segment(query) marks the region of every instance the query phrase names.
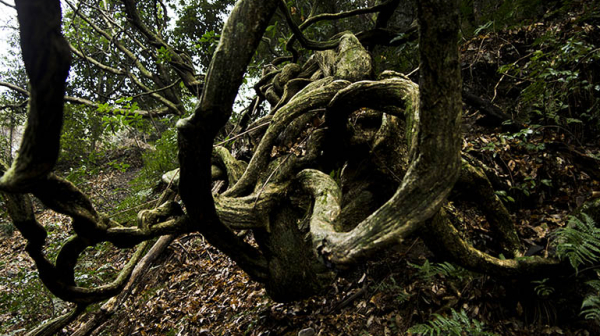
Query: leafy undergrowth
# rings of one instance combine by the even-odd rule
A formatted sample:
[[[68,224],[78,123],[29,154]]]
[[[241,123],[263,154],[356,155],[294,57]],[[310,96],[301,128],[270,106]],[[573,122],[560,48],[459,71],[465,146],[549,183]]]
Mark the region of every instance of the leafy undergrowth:
[[[534,281],[500,281],[466,271],[449,263],[434,263],[432,256],[418,239],[399,247],[388,257],[366,263],[350,274],[343,274],[325,294],[295,303],[276,303],[269,299],[260,285],[253,282],[227,257],[206,243],[201,235],[191,234],[177,239],[144,277],[129,300],[121,307],[111,321],[100,329],[98,335],[296,335],[302,330],[313,329],[317,335],[404,335],[408,328],[432,320],[434,314],[451,317],[456,310],[480,323],[481,330],[500,335],[593,335],[596,331],[593,324],[577,318],[580,301],[568,301],[564,293],[557,295],[551,292],[557,284],[547,284]]]
[[[25,250],[26,242],[19,231],[15,230],[6,216],[2,216],[1,221],[2,229],[0,243],[0,334],[19,334],[45,320],[65,313],[73,306],[53,296],[42,284],[35,266]],[[90,196],[97,210],[113,216],[117,215],[116,206],[130,194],[131,187],[129,181],[139,173],[141,162],[137,148],[123,149],[114,150],[101,160],[103,165],[91,166],[74,173],[73,170],[65,170],[62,175],[76,184]],[[118,250],[106,242],[85,251],[76,269],[76,281],[82,286],[91,286],[103,284],[114,279],[116,272],[124,265],[130,254],[130,250]],[[48,233],[45,249],[48,260],[54,260],[59,250],[69,237],[72,229],[70,218],[45,208],[34,198],[34,211],[37,219],[46,229]],[[117,167],[114,162],[120,163]]]

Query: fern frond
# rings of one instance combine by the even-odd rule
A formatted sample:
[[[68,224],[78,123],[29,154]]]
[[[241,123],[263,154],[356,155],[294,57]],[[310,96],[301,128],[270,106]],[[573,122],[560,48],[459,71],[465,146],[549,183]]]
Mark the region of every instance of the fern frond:
[[[591,280],[586,282],[587,285],[591,286],[594,291],[600,293],[600,280]]]
[[[586,297],[583,302],[581,308],[581,314],[587,319],[600,320],[600,297],[596,295],[591,295]]]
[[[411,327],[407,330],[412,334],[429,336],[438,335],[445,335],[460,336],[464,335],[483,336],[499,336],[492,332],[484,331],[484,323],[477,320],[469,318],[466,312],[462,310],[458,312],[451,308],[452,317],[443,316],[439,314],[433,314],[434,318],[435,319],[425,324],[419,324]]]
[[[471,272],[459,266],[453,264],[449,262],[435,263],[431,263],[427,260],[420,266],[409,262],[408,265],[418,270],[418,276],[423,279],[427,279],[431,278],[436,275],[440,275],[442,276],[456,278],[461,280],[472,274]]]
[[[600,320],[600,280],[596,279],[585,282],[593,289],[593,293],[585,297],[582,303],[580,315],[583,315],[585,319]],[[600,276],[600,271],[596,271],[597,275]]]
[[[574,269],[578,270],[579,266],[585,264],[592,264],[600,261],[600,228],[596,227],[596,223],[591,217],[582,212],[582,220],[572,215],[569,219],[568,225],[555,231],[553,235],[555,239],[556,245],[557,256],[561,259],[567,258]]]

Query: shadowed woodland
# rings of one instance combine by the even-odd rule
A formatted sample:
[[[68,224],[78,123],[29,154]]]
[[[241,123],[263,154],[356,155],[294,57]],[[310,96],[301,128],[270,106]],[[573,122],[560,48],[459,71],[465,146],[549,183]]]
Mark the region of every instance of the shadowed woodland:
[[[600,10],[596,1],[461,1],[457,0],[317,1],[65,1],[20,0],[1,4],[17,13],[20,56],[3,60],[17,65],[1,72],[3,129],[8,131],[0,186],[7,218],[7,238],[1,250],[26,251],[41,282],[36,291],[51,297],[53,314],[27,320],[17,311],[25,304],[7,283],[29,285],[20,271],[13,271],[7,256],[2,300],[9,334],[46,335],[160,334],[243,335],[390,335],[394,334],[457,335],[595,334],[600,320],[600,279],[595,267],[600,259],[599,161],[599,59]],[[122,310],[134,309],[142,326],[131,329]],[[13,157],[13,133],[22,132],[17,154]],[[149,307],[165,306],[167,319]],[[118,181],[135,177],[133,184]]]

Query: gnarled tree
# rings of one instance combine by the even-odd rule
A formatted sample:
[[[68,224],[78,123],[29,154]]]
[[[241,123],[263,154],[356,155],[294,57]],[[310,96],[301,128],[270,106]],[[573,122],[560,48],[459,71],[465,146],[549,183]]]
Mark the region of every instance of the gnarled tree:
[[[318,5],[300,26],[281,0],[238,0],[227,20],[205,76],[198,75],[189,56],[173,47],[159,31],[164,22],[149,26],[142,18],[146,4],[128,0],[110,2],[113,7],[86,8],[104,15],[105,27],[97,25],[85,15],[86,10],[68,2],[73,10],[69,19],[79,18],[123,53],[123,68],[111,67],[67,42],[62,34],[59,0],[17,0],[23,58],[30,81],[28,122],[19,154],[12,166],[3,172],[0,187],[9,201],[10,216],[28,243],[27,250],[37,265],[42,281],[56,296],[79,305],[73,313],[34,332],[40,334],[48,333],[80,313],[85,306],[119,294],[153,238],[199,231],[209,242],[232,258],[253,280],[263,283],[272,299],[283,301],[297,300],[319,292],[334,279],[337,269],[345,268],[406,239],[417,231],[466,267],[504,275],[543,270],[558,265],[555,261],[532,259],[499,260],[469,246],[460,237],[447,215],[440,211],[457,180],[463,185],[476,185],[490,222],[496,228],[505,255],[521,256],[519,241],[505,208],[494,193],[485,175],[460,155],[461,85],[458,46],[459,14],[457,0],[418,1],[420,66],[418,84],[393,70],[376,74],[374,63],[365,47],[390,42],[386,21],[401,1],[390,0],[375,6],[333,14],[318,14]],[[140,113],[150,117],[165,113],[186,114],[173,78],[199,100],[190,116],[177,122],[180,170],[166,175],[183,202],[183,207],[172,201],[173,193],[166,194],[158,208],[139,212],[137,227],[125,226],[96,211],[89,199],[77,187],[51,173],[58,155],[63,103],[78,100],[64,96],[72,54],[87,64],[129,80],[154,100]],[[250,116],[264,100],[270,104],[270,112],[248,126],[249,118],[232,129],[240,139],[234,147],[234,154],[214,141],[232,116],[233,104],[248,67],[277,11],[286,19],[293,34],[286,47],[293,54],[275,59],[255,86],[256,96],[248,111]],[[84,248],[106,241],[123,248],[137,246],[137,251],[114,282],[95,288],[77,286],[73,270]],[[73,234],[52,263],[42,250],[47,233],[34,216],[29,194],[34,195],[50,208],[73,219]],[[377,13],[377,26],[360,33],[337,31],[325,41],[316,41],[304,35],[305,28],[317,22],[364,14]],[[132,32],[127,39],[118,38],[124,29],[106,13],[123,9]],[[121,40],[146,47],[146,59],[133,55]],[[250,245],[235,233],[240,230],[251,230],[256,244]],[[296,51],[295,44],[312,51],[310,55]],[[404,39],[414,36],[415,27],[407,29]],[[213,187],[216,180],[224,181],[222,189]],[[92,100],[78,102],[95,106]],[[249,152],[249,161],[240,159]]]

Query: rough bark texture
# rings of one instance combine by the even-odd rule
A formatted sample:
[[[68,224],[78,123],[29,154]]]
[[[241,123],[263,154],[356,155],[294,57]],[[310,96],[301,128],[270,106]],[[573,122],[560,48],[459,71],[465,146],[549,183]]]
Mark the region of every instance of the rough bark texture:
[[[352,230],[346,233],[331,232],[323,241],[322,252],[335,263],[350,263],[377,250],[399,241],[413,232],[439,209],[458,177],[460,146],[458,133],[461,107],[460,92],[461,81],[458,54],[458,20],[457,3],[453,1],[425,1],[420,3],[420,52],[421,58],[420,101],[413,118],[417,131],[413,132],[415,141],[411,145],[411,163],[398,190],[390,200]]]
[[[229,255],[249,274],[256,279],[264,279],[266,275],[266,260],[257,250],[243,242],[224,225],[220,222],[216,214],[211,193],[211,158],[213,141],[218,131],[229,119],[233,103],[247,66],[278,4],[278,0],[258,1],[241,0],[236,4],[223,30],[222,36],[210,66],[205,83],[206,88],[192,117],[187,120],[181,120],[178,124],[179,133],[180,193],[195,227],[206,236],[208,241]]]
[[[61,32],[61,10],[59,1],[21,1],[15,2],[18,13],[22,54],[31,87],[28,120],[19,154],[11,168],[0,178],[0,189],[15,192],[23,192],[34,183],[37,179],[42,178],[52,170],[58,156],[60,133],[62,125],[62,111],[64,102],[65,82],[70,66],[70,49]]]
[[[533,276],[537,278],[555,275],[570,271],[569,265],[565,263],[560,263],[555,259],[545,259],[537,256],[514,259],[501,259],[478,250],[471,246],[461,238],[459,232],[452,224],[446,212],[442,210],[429,222],[425,228],[425,235],[428,246],[435,252],[440,254],[466,268],[495,276],[508,277]]]

